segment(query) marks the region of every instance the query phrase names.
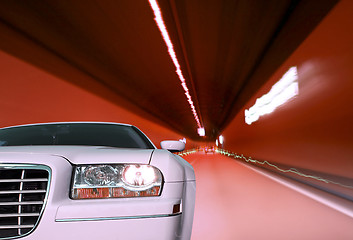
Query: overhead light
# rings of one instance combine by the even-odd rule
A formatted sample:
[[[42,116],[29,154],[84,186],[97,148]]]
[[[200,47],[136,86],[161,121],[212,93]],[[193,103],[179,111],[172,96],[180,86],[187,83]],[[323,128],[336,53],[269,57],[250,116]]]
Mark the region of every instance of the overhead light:
[[[224,142],[224,138],[221,134],[219,137],[219,143],[222,145]]]
[[[205,129],[201,127],[202,128],[198,128],[198,132],[199,136],[205,136]]]
[[[170,38],[162,17],[161,11],[156,0],[149,0],[150,5],[153,11],[155,16],[155,20],[163,38],[168,49],[169,54],[176,68],[176,72],[179,78],[186,97],[191,109],[193,115],[197,124],[198,128],[198,129],[202,128],[202,124],[201,123],[195,107],[191,96],[188,88],[186,84],[185,79],[181,70],[180,65],[177,58]],[[204,136],[205,135],[200,135],[200,132],[199,134],[200,136]]]
[[[254,105],[245,111],[245,122],[249,125],[258,120],[262,116],[266,114],[272,113],[275,109],[297,95],[298,95],[299,91],[298,78],[297,67],[295,66],[289,69],[277,83],[273,85],[271,89],[268,93],[257,99]]]

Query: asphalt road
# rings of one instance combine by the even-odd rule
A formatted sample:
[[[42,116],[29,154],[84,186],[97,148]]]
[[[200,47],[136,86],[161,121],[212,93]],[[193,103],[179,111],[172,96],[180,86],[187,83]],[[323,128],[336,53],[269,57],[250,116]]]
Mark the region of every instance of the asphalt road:
[[[201,152],[183,157],[192,164],[195,170],[197,183],[196,204],[192,240],[223,240],[246,239],[255,240],[260,239],[282,240],[294,239],[309,240],[353,239],[353,219],[345,215],[272,180],[248,168],[232,159],[219,154],[206,154]]]

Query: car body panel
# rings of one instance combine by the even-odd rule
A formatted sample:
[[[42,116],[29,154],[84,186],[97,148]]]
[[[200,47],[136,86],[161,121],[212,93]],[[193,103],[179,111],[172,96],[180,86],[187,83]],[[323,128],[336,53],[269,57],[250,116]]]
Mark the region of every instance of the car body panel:
[[[71,164],[83,164],[118,163],[133,163],[148,164],[152,153],[154,149],[122,149],[109,147],[85,146],[10,146],[8,147],[0,147],[0,153],[17,153],[40,154],[44,154],[56,156],[60,156],[70,160]]]
[[[38,224],[33,231],[19,239],[34,240],[47,240],[84,238],[85,240],[102,239],[136,239],[173,240],[177,239],[184,240],[190,239],[193,219],[196,187],[195,176],[192,166],[180,157],[166,150],[154,149],[125,149],[109,147],[94,146],[0,146],[0,167],[5,164],[30,164],[47,166],[51,169],[49,185],[49,190],[47,194],[43,213]],[[118,164],[121,163],[149,164],[159,169],[163,176],[163,184],[160,196],[154,197],[119,198],[74,200],[70,198],[71,183],[73,171],[73,166],[83,164]],[[180,206],[180,210],[175,211],[175,206]]]

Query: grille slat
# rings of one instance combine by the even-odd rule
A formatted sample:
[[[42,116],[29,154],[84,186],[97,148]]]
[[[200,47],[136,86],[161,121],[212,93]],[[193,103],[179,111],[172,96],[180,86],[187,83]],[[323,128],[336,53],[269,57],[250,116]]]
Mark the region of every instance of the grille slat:
[[[3,194],[19,194],[34,193],[44,193],[47,191],[45,190],[13,190],[11,191],[0,191],[0,195]]]
[[[31,202],[0,202],[0,206],[2,206],[9,205],[7,206],[14,205],[41,205],[45,202],[41,201],[35,201]]]
[[[11,226],[7,225],[0,225],[0,229],[17,229],[28,228],[32,228],[35,226],[33,225],[9,225]]]
[[[12,214],[0,214],[0,218],[13,217],[22,217],[35,216],[39,216],[39,213],[16,213]]]
[[[37,225],[41,216],[46,198],[49,182],[49,168],[41,165],[7,164],[0,164],[0,239],[23,236],[31,232]]]
[[[32,179],[0,179],[0,183],[7,182],[5,183],[10,182],[46,182],[49,180],[46,178],[34,178]]]

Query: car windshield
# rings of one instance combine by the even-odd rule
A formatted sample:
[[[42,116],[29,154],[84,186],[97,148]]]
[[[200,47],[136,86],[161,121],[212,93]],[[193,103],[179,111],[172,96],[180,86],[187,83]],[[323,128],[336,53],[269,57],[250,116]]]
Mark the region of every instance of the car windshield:
[[[154,147],[144,134],[135,127],[127,125],[122,125],[105,123],[60,123],[56,124],[45,124],[21,126],[0,129],[0,146],[17,146],[40,145],[78,145],[101,146],[124,148],[131,148],[154,149]]]

